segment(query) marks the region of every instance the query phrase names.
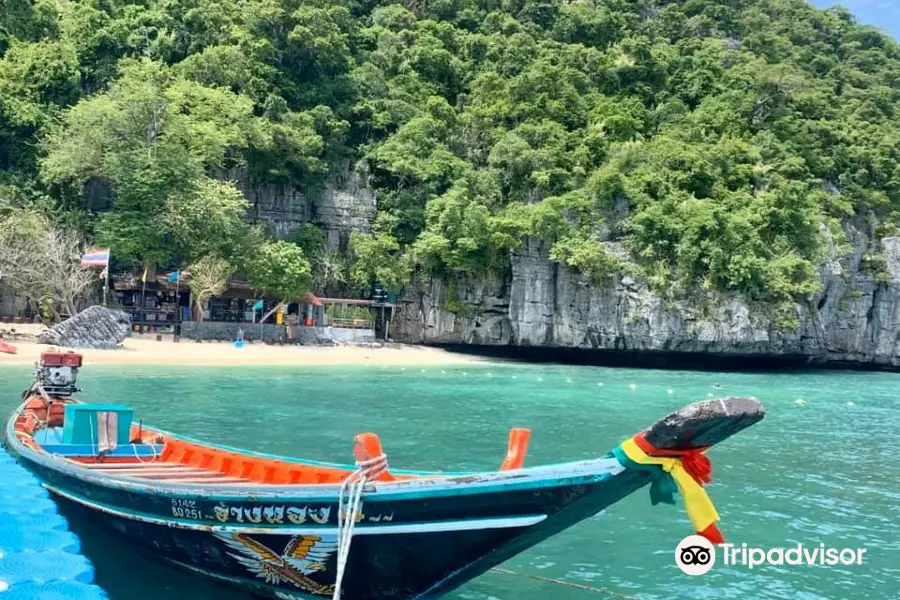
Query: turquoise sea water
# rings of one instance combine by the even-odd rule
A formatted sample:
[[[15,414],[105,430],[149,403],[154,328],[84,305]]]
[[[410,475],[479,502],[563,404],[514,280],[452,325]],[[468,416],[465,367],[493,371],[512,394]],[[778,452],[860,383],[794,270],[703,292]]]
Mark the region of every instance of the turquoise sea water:
[[[720,525],[728,542],[767,549],[802,544],[809,547],[866,548],[863,565],[738,567],[718,565],[700,578],[683,574],[674,564],[674,548],[692,529],[681,504],[652,506],[646,489],[502,565],[512,571],[593,586],[643,600],[679,600],[715,598],[867,600],[900,597],[900,474],[897,454],[900,426],[900,375],[876,373],[729,374],[490,363],[447,367],[308,367],[284,368],[86,367],[79,378],[84,401],[130,403],[145,423],[203,439],[271,453],[350,463],[352,437],[361,431],[377,431],[394,468],[461,470],[497,469],[505,453],[508,430],[517,425],[533,430],[527,465],[597,457],[663,415],[710,394],[757,396],[767,408],[766,420],[712,449],[713,481],[708,490],[722,518]],[[153,562],[122,547],[106,535],[80,526],[88,556],[97,567],[97,580],[114,600],[140,600],[170,597],[197,600],[249,600],[245,595]],[[490,572],[448,596],[454,600],[580,600],[599,596],[588,591]],[[31,376],[28,367],[0,366],[0,406],[5,420]]]

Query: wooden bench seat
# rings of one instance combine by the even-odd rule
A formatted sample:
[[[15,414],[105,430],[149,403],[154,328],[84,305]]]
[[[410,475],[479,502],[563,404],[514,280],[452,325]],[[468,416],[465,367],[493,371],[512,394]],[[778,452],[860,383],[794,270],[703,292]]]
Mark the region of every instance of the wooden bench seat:
[[[114,477],[129,477],[161,481],[193,483],[207,483],[224,484],[251,483],[246,479],[227,475],[223,473],[195,467],[191,467],[178,463],[153,461],[151,462],[143,462],[106,464],[102,463],[80,465],[93,471]]]

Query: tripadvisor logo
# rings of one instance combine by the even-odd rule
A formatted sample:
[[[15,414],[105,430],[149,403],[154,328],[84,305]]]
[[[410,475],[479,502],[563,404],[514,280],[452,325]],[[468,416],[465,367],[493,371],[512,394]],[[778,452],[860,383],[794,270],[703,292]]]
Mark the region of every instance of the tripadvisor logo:
[[[738,547],[733,544],[719,544],[723,565],[743,565],[750,569],[762,565],[822,565],[833,566],[839,564],[845,565],[862,564],[866,548],[826,548],[823,543],[809,548],[801,544],[788,548],[775,548],[767,550],[750,547],[745,543]],[[704,575],[716,564],[717,552],[716,547],[707,539],[698,535],[692,535],[683,539],[678,545],[675,552],[675,561],[679,568],[688,575]]]
[[[683,572],[689,575],[702,575],[708,572],[714,565],[716,561],[716,550],[712,543],[704,537],[697,535],[692,535],[685,538],[678,544],[675,554],[676,563]]]

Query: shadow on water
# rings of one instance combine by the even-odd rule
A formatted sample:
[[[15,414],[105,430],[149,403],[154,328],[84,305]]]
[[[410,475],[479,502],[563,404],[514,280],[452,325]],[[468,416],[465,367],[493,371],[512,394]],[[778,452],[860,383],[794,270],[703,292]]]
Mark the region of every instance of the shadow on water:
[[[428,344],[454,353],[495,360],[525,363],[605,367],[650,370],[662,370],[767,373],[815,373],[823,371],[873,371],[900,372],[900,368],[887,364],[883,364],[835,360],[825,356],[814,356],[794,354],[753,354],[671,351],[583,348],[575,347],[494,345],[484,345],[460,343],[434,343]]]
[[[254,600],[253,596],[235,590],[206,577],[171,566],[151,557],[152,549],[139,547],[139,540],[129,543],[97,522],[100,518],[81,506],[57,502],[60,514],[68,520],[71,529],[81,540],[83,553],[92,563],[95,569],[95,583],[105,591],[111,600],[153,600],[166,598],[200,600]]]

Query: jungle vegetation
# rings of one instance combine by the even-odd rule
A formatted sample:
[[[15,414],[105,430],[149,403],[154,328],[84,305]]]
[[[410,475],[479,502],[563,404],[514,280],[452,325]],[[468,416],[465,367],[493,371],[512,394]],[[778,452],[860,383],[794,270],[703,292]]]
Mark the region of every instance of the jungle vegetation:
[[[396,291],[416,272],[447,278],[502,273],[528,238],[545,242],[551,259],[568,265],[596,285],[624,269],[646,278],[658,289],[738,291],[755,300],[776,303],[812,295],[819,289],[817,269],[829,248],[840,247],[840,220],[874,216],[891,232],[900,214],[900,48],[886,33],[857,24],[847,9],[818,10],[799,0],[73,0],[6,0],[0,12],[0,212],[37,211],[107,247],[122,264],[152,261],[173,268],[206,260],[226,261],[276,287],[285,262],[312,261],[295,274],[325,286],[331,278],[363,288],[377,281]],[[354,233],[344,255],[329,254],[314,226],[276,243],[263,225],[248,218],[248,199],[220,175],[238,166],[255,182],[284,184],[313,194],[348,167],[364,173],[379,202],[372,234]]]

